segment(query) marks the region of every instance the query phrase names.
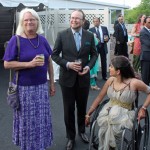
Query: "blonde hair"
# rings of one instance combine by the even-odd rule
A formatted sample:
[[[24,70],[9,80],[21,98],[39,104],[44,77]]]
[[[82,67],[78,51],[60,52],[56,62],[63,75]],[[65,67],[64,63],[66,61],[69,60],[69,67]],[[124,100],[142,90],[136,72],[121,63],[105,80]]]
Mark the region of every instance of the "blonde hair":
[[[19,15],[19,22],[16,32],[17,35],[21,35],[24,31],[24,29],[22,25],[23,24],[23,20],[24,14],[28,12],[32,14],[38,21],[38,24],[36,33],[39,34],[41,34],[45,31],[43,31],[40,18],[38,14],[35,10],[28,8],[26,8],[22,10]]]

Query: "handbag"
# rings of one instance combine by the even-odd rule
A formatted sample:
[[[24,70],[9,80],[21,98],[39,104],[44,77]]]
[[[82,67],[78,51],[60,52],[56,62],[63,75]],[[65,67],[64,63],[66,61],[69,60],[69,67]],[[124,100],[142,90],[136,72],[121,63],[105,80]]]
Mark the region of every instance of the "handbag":
[[[19,104],[20,106],[19,101],[18,90],[17,86],[18,82],[18,74],[19,72],[17,71],[15,72],[16,76],[15,80],[17,81],[14,83],[12,81],[12,72],[10,68],[10,73],[9,86],[7,92],[7,102],[10,107],[16,110],[19,109]],[[17,40],[18,54],[18,58],[17,58],[19,62],[20,45],[20,43],[19,38],[16,34]]]

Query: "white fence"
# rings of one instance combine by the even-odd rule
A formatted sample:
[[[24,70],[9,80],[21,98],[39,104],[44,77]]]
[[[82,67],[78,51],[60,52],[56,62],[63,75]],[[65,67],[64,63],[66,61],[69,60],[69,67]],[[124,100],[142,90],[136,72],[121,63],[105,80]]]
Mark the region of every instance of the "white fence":
[[[72,12],[72,10],[48,10],[50,11],[43,12],[39,12],[40,20],[41,18],[42,25],[45,31],[45,36],[48,40],[51,46],[53,47],[58,32],[65,29],[69,27],[70,16]],[[94,26],[93,25],[93,18],[95,17],[99,17],[101,21],[102,25],[108,26],[107,27],[109,31],[109,10],[110,9],[106,8],[103,10],[83,10],[86,16],[86,19],[90,21],[91,25],[90,27]],[[110,61],[110,41],[108,44],[108,52],[109,50],[108,57],[108,65]]]
[[[53,47],[58,32],[65,29],[69,27],[70,16],[72,12],[72,10],[47,10],[49,11],[39,12],[38,11],[42,24],[42,25],[45,31],[45,36],[49,42],[52,47]],[[111,25],[110,22],[109,10],[110,9],[106,8],[103,10],[83,10],[86,15],[86,19],[90,21],[91,25],[90,27],[92,27],[93,19],[95,17],[99,17],[101,21],[102,25],[107,26],[109,32],[111,35],[114,31],[112,23]],[[110,59],[112,56],[114,48],[114,40],[111,39],[108,43],[108,49],[107,62],[108,66],[110,63]],[[132,26],[132,25],[126,25],[127,28],[130,33]]]
[[[70,15],[72,11],[73,10],[49,10],[47,11],[41,12],[37,12],[39,13],[42,24],[45,31],[45,35],[48,40],[52,46],[53,45],[54,45],[55,40],[58,32],[69,27]],[[92,27],[93,18],[95,17],[95,16],[100,18],[103,25],[104,25],[108,27],[109,23],[108,18],[109,20],[109,13],[108,9],[103,9],[105,10],[84,10],[84,12],[86,15],[86,19],[90,21]]]

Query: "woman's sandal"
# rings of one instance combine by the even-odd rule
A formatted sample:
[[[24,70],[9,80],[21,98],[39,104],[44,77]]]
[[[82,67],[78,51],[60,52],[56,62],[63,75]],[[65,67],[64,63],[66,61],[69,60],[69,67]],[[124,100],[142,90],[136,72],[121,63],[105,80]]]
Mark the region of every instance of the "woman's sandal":
[[[91,86],[91,89],[94,90],[99,90],[101,89],[97,86]]]

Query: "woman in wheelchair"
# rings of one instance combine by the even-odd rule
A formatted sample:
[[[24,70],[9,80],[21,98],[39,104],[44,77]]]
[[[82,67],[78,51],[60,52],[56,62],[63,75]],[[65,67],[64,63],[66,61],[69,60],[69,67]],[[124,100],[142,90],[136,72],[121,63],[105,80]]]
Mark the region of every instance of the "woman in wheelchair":
[[[148,95],[144,104],[139,112],[139,116],[138,114],[139,119],[140,119],[145,116],[144,112],[150,103],[150,87],[140,80],[136,79],[135,76],[134,71],[127,57],[121,56],[117,56],[112,59],[111,64],[109,68],[110,74],[111,77],[107,80],[99,94],[96,98],[92,104],[85,117],[85,122],[87,126],[90,124],[90,117],[91,115],[106,95],[106,93],[110,100],[109,101],[102,109],[99,113],[98,118],[97,116],[97,121],[99,128],[98,136],[99,138],[99,143],[98,150],[108,150],[112,149],[116,150],[120,149],[119,146],[119,139],[121,139],[121,136],[124,128],[131,129],[132,129],[135,112],[132,108],[132,104],[133,104],[135,100],[137,95],[137,91],[142,91],[148,94]]]

